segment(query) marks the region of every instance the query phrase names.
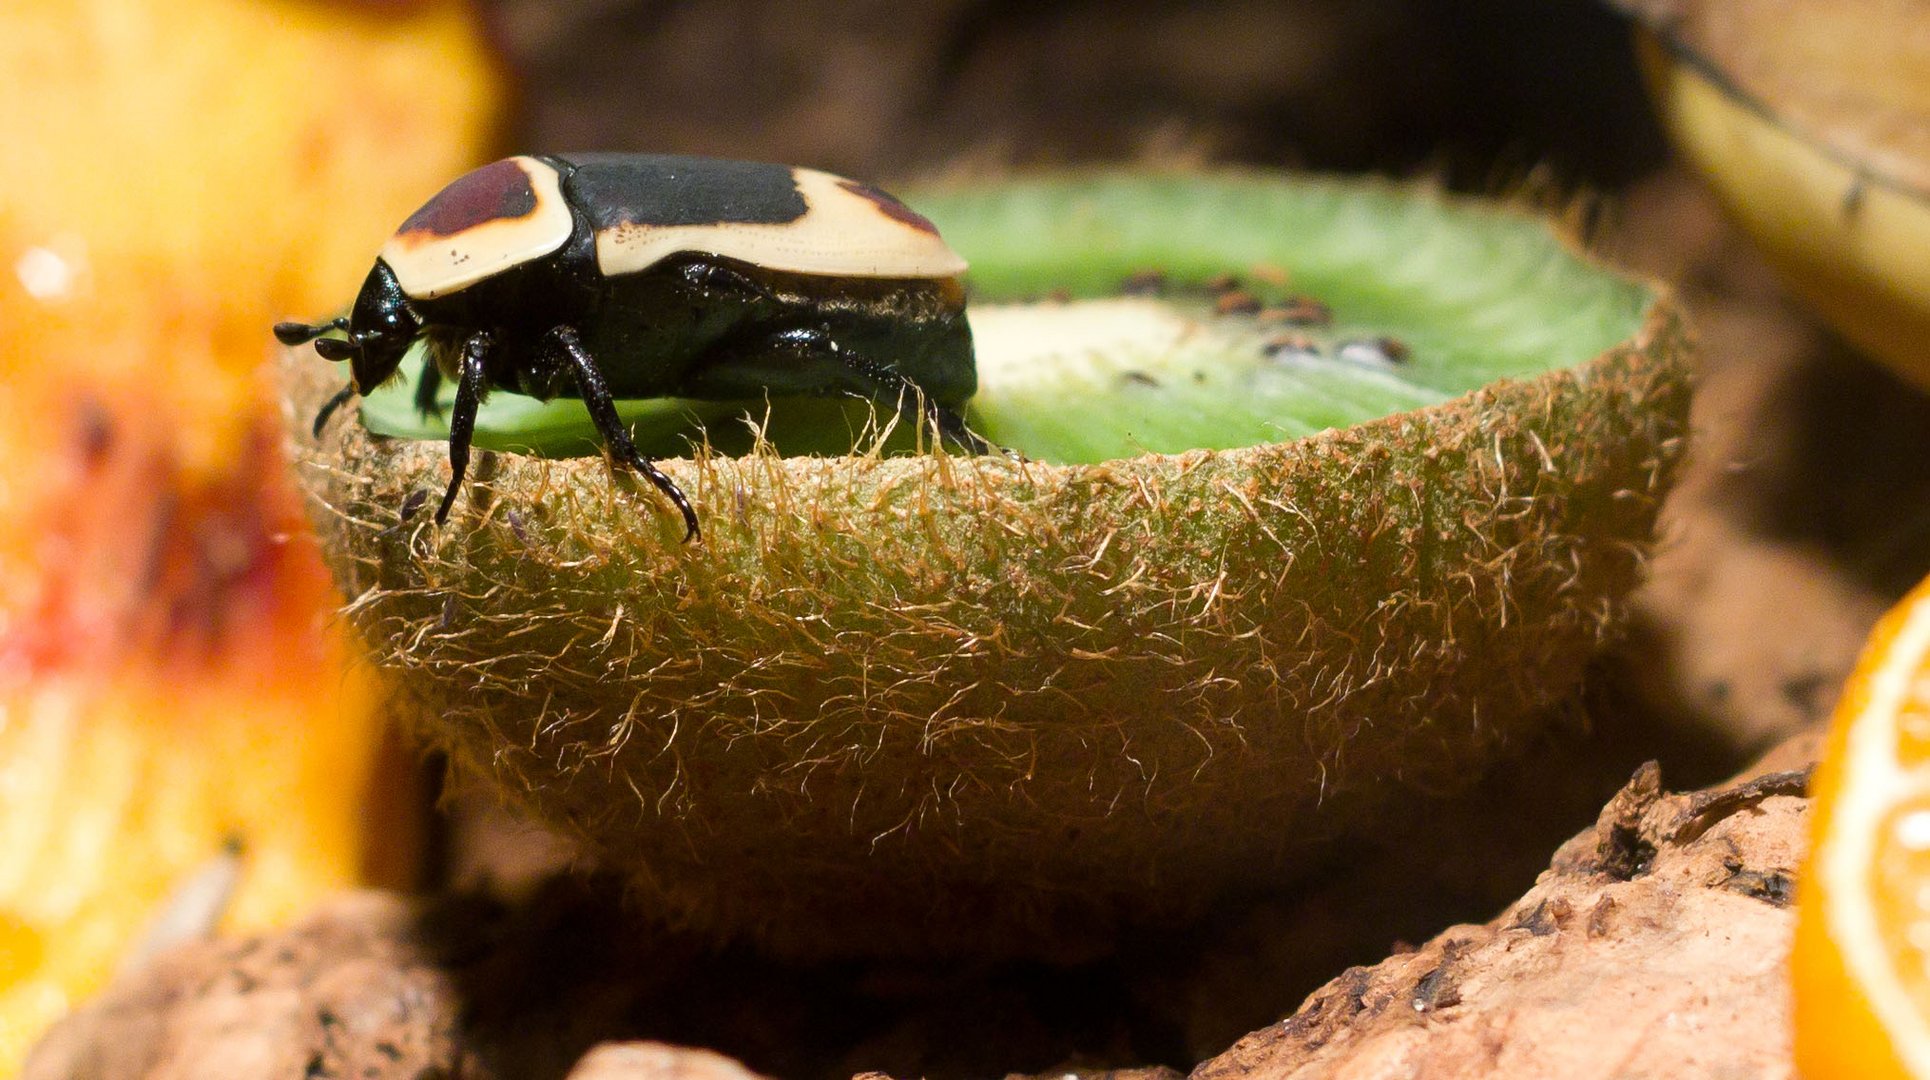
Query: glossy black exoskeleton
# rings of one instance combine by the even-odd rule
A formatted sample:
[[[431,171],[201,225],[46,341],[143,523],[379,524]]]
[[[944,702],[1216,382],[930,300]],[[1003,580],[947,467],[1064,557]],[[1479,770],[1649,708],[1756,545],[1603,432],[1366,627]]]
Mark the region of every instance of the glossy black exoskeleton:
[[[636,449],[616,414],[615,399],[674,397],[717,400],[793,395],[855,395],[903,409],[919,403],[945,439],[982,453],[990,447],[966,429],[959,411],[977,388],[959,261],[925,220],[874,188],[791,167],[640,155],[510,158],[463,177],[419,210],[383,249],[347,317],[318,325],[279,323],[275,333],[287,345],[313,340],[320,355],[350,364],[351,383],[316,415],[317,433],[338,405],[391,379],[414,341],[426,338],[427,356],[417,387],[417,407],[434,412],[441,378],[457,380],[448,444],[453,475],[436,514],[444,522],[464,478],[478,405],[490,390],[583,399],[612,457],[647,476],[683,513],[687,540],[700,534],[696,513],[675,483]],[[321,335],[346,330],[346,341]]]

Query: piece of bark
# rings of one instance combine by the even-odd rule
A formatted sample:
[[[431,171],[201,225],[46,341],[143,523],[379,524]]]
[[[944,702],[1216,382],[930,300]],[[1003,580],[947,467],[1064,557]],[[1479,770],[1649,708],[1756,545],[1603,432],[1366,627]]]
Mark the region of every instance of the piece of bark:
[[[293,932],[267,937],[200,942],[164,953],[51,1030],[31,1053],[21,1080],[191,1080],[202,1077],[347,1077],[406,1080],[428,1075],[460,1080],[490,1076],[462,1050],[449,961],[466,949],[465,933],[438,941],[417,936],[418,908],[389,894],[357,894],[334,902]]]
[[[1146,1037],[1187,1011],[1193,982],[1214,979],[1222,1006],[1232,993],[1277,1002],[1288,990],[1266,964],[1244,969],[1198,959],[1188,977],[1125,961],[1095,971],[789,966],[643,926],[606,889],[561,880],[512,905],[350,896],[291,929],[244,940],[197,942],[163,955],[58,1026],[30,1059],[25,1080],[243,1075],[437,1077],[448,1080],[563,1076],[571,1069],[645,1068],[716,1080],[738,1065],[669,1048],[664,1043],[718,1046],[772,1076],[824,1077],[882,1068],[896,1076],[1099,1075],[1108,1066],[1187,1056]],[[1817,741],[1788,744],[1738,781],[1705,791],[1669,796],[1649,765],[1601,810],[1597,823],[1563,845],[1537,883],[1493,923],[1459,926],[1370,967],[1353,967],[1312,995],[1294,1016],[1255,1032],[1197,1069],[1195,1080],[1386,1077],[1787,1077],[1783,960],[1791,923],[1790,898],[1809,808],[1800,791]],[[1270,937],[1299,942],[1292,922],[1260,920],[1252,935],[1196,944],[1202,954],[1240,946],[1260,951]],[[1394,886],[1368,876],[1351,896],[1359,908]],[[662,1040],[649,1052],[593,1046],[631,1039]],[[1416,851],[1453,847],[1449,830],[1412,845]],[[1454,859],[1478,858],[1471,839]]]
[[[160,954],[52,1028],[28,1058],[21,1080],[197,1080],[202,1077],[354,1077],[358,1080],[482,1080],[562,1077],[587,1050],[605,1040],[632,1037],[639,1000],[663,998],[666,976],[689,972],[688,952],[626,934],[630,916],[604,889],[557,879],[512,906],[463,895],[416,901],[385,893],[351,894],[326,903],[296,926],[255,936],[194,942]]]
[[[1651,763],[1605,807],[1595,827],[1564,844],[1536,886],[1492,923],[1450,928],[1420,949],[1345,973],[1311,996],[1291,1018],[1253,1033],[1194,1071],[1192,1080],[1306,1080],[1375,1077],[1602,1080],[1624,1078],[1787,1077],[1793,1075],[1788,1046],[1785,960],[1793,924],[1793,881],[1804,847],[1809,804],[1803,793],[1807,769],[1762,773],[1728,786],[1682,795],[1663,794],[1658,770]]]

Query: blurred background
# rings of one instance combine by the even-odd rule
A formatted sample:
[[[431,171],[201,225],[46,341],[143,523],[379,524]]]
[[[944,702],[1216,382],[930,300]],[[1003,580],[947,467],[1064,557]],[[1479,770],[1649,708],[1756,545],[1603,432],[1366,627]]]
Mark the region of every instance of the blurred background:
[[[320,316],[348,297],[393,224],[467,165],[512,151],[645,150],[791,161],[888,184],[1096,164],[1231,165],[1377,173],[1553,207],[1607,258],[1678,288],[1704,341],[1695,448],[1628,640],[1604,661],[1575,720],[1388,851],[1451,846],[1461,857],[1426,872],[1362,851],[1322,895],[1239,913],[1081,971],[801,972],[738,959],[671,958],[760,1015],[762,1051],[727,1017],[658,1013],[662,1038],[728,1030],[757,1067],[834,1072],[845,1062],[963,1075],[1086,1060],[1184,1064],[1285,1013],[1324,979],[1459,919],[1483,920],[1516,895],[1643,759],[1659,758],[1671,788],[1711,782],[1824,719],[1873,618],[1930,568],[1930,397],[1837,339],[1794,300],[1670,149],[1645,97],[1624,17],[1588,0],[1224,0],[1051,3],[957,0],[16,0],[0,16],[0,135],[13,159],[0,196],[0,512],[11,532],[0,551],[0,1077],[51,1020],[105,984],[180,883],[246,850],[255,870],[224,926],[278,926],[340,886],[534,882],[570,860],[564,847],[458,792],[446,825],[422,814],[438,770],[383,738],[380,702],[339,642],[332,596],[278,465],[279,403],[261,375],[275,318]],[[1000,1031],[996,1046],[963,1046],[938,1034],[972,1023]],[[785,1015],[824,1045],[785,1043]]]
[[[515,119],[520,146],[641,148],[807,162],[860,175],[899,178],[955,168],[1056,165],[1153,157],[1443,175],[1465,188],[1503,186],[1544,165],[1576,180],[1618,187],[1654,168],[1666,153],[1645,108],[1622,20],[1598,4],[1509,0],[1320,2],[1023,3],[922,0],[900,3],[629,2],[625,0],[509,0],[487,6],[524,91]]]

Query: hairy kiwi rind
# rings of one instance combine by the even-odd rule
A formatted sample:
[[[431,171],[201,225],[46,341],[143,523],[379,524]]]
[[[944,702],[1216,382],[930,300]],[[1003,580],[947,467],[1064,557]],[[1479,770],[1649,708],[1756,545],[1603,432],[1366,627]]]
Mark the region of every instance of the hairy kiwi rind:
[[[1671,302],[1659,295],[1634,337],[1579,366],[1488,386],[1445,403],[1290,442],[1071,465],[954,456],[785,458],[766,452],[661,463],[697,506],[705,535],[693,545],[653,491],[595,458],[551,460],[484,452],[448,526],[428,514],[448,475],[441,443],[375,438],[354,421],[336,421],[318,445],[300,429],[339,377],[306,355],[286,358],[295,465],[353,622],[423,735],[508,799],[632,874],[644,903],[671,918],[801,955],[1076,953],[1128,923],[1182,914],[1226,893],[1290,877],[1331,838],[1400,794],[1458,787],[1509,742],[1540,728],[1617,622],[1683,449],[1689,397],[1686,333]]]

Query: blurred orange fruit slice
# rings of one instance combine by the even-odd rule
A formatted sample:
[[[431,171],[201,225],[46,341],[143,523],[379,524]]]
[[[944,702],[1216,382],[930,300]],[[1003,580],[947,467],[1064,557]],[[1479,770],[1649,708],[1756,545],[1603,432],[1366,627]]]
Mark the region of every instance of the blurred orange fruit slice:
[[[1924,583],[1878,625],[1837,709],[1830,746],[1812,789],[1815,795],[1814,845],[1800,892],[1798,930],[1793,956],[1796,1053],[1800,1070],[1807,1078],[1930,1078],[1930,581]]]
[[[409,800],[416,757],[388,738],[378,689],[331,616],[340,602],[315,552],[279,453],[282,424],[263,369],[276,319],[320,316],[349,299],[383,238],[420,201],[494,150],[506,89],[475,4],[458,0],[0,0],[0,309],[0,733],[0,1080],[10,1077],[46,1025],[107,982],[141,947],[172,896],[226,859],[235,863],[232,895],[214,909],[231,929],[283,923],[330,891],[363,884],[408,885],[420,864]]]

